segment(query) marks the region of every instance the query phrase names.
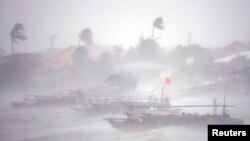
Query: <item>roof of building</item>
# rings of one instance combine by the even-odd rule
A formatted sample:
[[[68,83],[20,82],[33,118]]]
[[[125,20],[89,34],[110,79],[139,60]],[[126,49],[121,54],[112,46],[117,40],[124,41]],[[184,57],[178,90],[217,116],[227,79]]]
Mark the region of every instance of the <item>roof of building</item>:
[[[222,63],[225,62],[223,63],[228,62],[229,62],[233,60],[234,59],[239,56],[242,56],[247,57],[245,58],[250,60],[250,51],[245,51],[243,52],[237,53],[224,57],[220,58],[215,60],[215,62],[216,62],[220,63],[218,62]]]
[[[113,69],[117,71],[132,71],[130,72],[139,71],[146,71],[159,70],[163,70],[170,69],[170,67],[169,67],[155,63],[151,62],[141,61],[133,61],[135,62],[131,62],[115,66]]]
[[[222,58],[228,56],[238,53],[246,51],[250,49],[249,45],[247,45],[238,41],[235,41],[229,44],[224,47],[215,48],[213,51],[214,53],[214,57],[218,59],[218,58]]]

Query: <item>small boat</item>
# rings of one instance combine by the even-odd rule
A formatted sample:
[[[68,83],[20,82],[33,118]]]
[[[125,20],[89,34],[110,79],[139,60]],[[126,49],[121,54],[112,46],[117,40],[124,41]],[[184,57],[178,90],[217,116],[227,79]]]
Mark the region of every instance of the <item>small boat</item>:
[[[180,112],[178,112],[170,110],[166,112],[160,113],[138,113],[136,112],[126,113],[126,117],[118,118],[103,118],[108,122],[114,127],[119,129],[123,131],[139,131],[151,129],[160,128],[168,126],[187,125],[198,125],[219,124],[242,124],[245,122],[241,119],[239,119],[231,117],[227,112],[226,114],[226,107],[235,107],[232,105],[227,105],[226,106],[225,101],[223,105],[218,105],[215,101],[213,105],[188,105],[172,106],[169,107],[173,108],[196,107],[214,107],[214,114],[195,114]],[[223,108],[223,113],[221,114],[222,115],[216,114],[216,110],[219,106]],[[152,107],[161,108],[165,108],[162,106],[151,106],[152,109]],[[144,107],[141,108],[145,108],[145,105]]]
[[[86,115],[94,114],[113,113],[122,113],[130,111],[132,105],[141,106],[146,106],[150,105],[159,106],[166,106],[164,107],[170,106],[168,99],[162,99],[150,97],[146,97],[126,96],[118,96],[114,97],[108,96],[110,97],[104,97],[100,96],[98,97],[96,96],[89,100],[89,103],[79,107],[78,107],[71,108],[81,114],[88,114]]]
[[[108,113],[113,113],[118,114],[127,112],[132,110],[131,109],[132,105],[135,106],[158,106],[169,107],[170,105],[168,98],[163,98],[164,92],[164,88],[162,88],[161,91],[161,96],[162,97],[158,98],[160,96],[95,96],[88,99],[80,106],[71,108],[82,115],[92,115]],[[136,110],[141,112],[145,109],[138,109],[138,107]],[[135,108],[132,109],[135,110]]]
[[[23,101],[17,102],[13,102],[11,103],[12,107],[17,108],[23,108],[40,107],[56,106],[71,105],[77,104],[77,100],[78,102],[81,97],[82,99],[82,95],[80,91],[65,91],[63,92],[56,93],[50,94],[30,95],[25,96],[22,100]]]
[[[127,113],[127,117],[125,118],[103,118],[107,121],[114,127],[124,131],[144,130],[160,128],[168,126],[187,125],[199,125],[218,124],[244,124],[243,120],[234,118],[231,118],[228,114],[224,115],[209,115],[185,114],[164,114],[166,115],[159,114],[139,113],[136,114],[132,113]]]

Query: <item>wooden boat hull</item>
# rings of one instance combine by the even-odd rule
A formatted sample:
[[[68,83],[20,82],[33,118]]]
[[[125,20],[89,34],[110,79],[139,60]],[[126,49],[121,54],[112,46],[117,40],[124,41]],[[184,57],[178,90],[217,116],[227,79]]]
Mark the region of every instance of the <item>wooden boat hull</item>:
[[[103,118],[107,121],[114,127],[119,129],[123,131],[132,131],[137,130],[135,131],[147,130],[166,127],[169,126],[193,125],[198,125],[219,124],[243,124],[243,120],[231,118],[223,118],[223,116],[219,115],[204,115],[200,116],[196,115],[186,115],[188,116],[176,115],[157,116],[151,115],[145,115],[141,117],[131,118]]]

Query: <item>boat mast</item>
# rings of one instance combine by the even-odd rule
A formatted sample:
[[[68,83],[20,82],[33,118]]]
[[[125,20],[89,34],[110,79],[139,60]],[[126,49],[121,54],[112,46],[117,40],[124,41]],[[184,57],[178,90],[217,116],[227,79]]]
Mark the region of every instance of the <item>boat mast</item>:
[[[227,87],[226,85],[225,90],[224,97],[223,110],[223,116],[225,119],[226,113],[226,101],[225,103],[226,99]]]
[[[217,99],[215,98],[213,98],[213,114],[216,115],[217,115],[217,109],[219,104],[217,103]]]

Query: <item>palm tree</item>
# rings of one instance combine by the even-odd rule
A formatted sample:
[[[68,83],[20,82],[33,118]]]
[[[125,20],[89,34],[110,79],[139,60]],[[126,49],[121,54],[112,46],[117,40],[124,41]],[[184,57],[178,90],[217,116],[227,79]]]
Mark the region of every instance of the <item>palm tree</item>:
[[[16,23],[12,29],[10,35],[11,39],[12,55],[14,54],[14,43],[18,43],[18,40],[22,40],[23,41],[27,39],[28,38],[26,34],[25,35],[25,30],[23,24],[21,23]]]
[[[79,36],[80,40],[84,42],[88,45],[92,45],[94,43],[93,40],[92,30],[90,28],[86,28],[84,29],[83,29]]]
[[[155,27],[159,29],[160,30],[164,30],[163,21],[162,17],[158,17],[158,19],[157,17],[153,23],[152,36],[152,40],[154,37],[154,29]]]

